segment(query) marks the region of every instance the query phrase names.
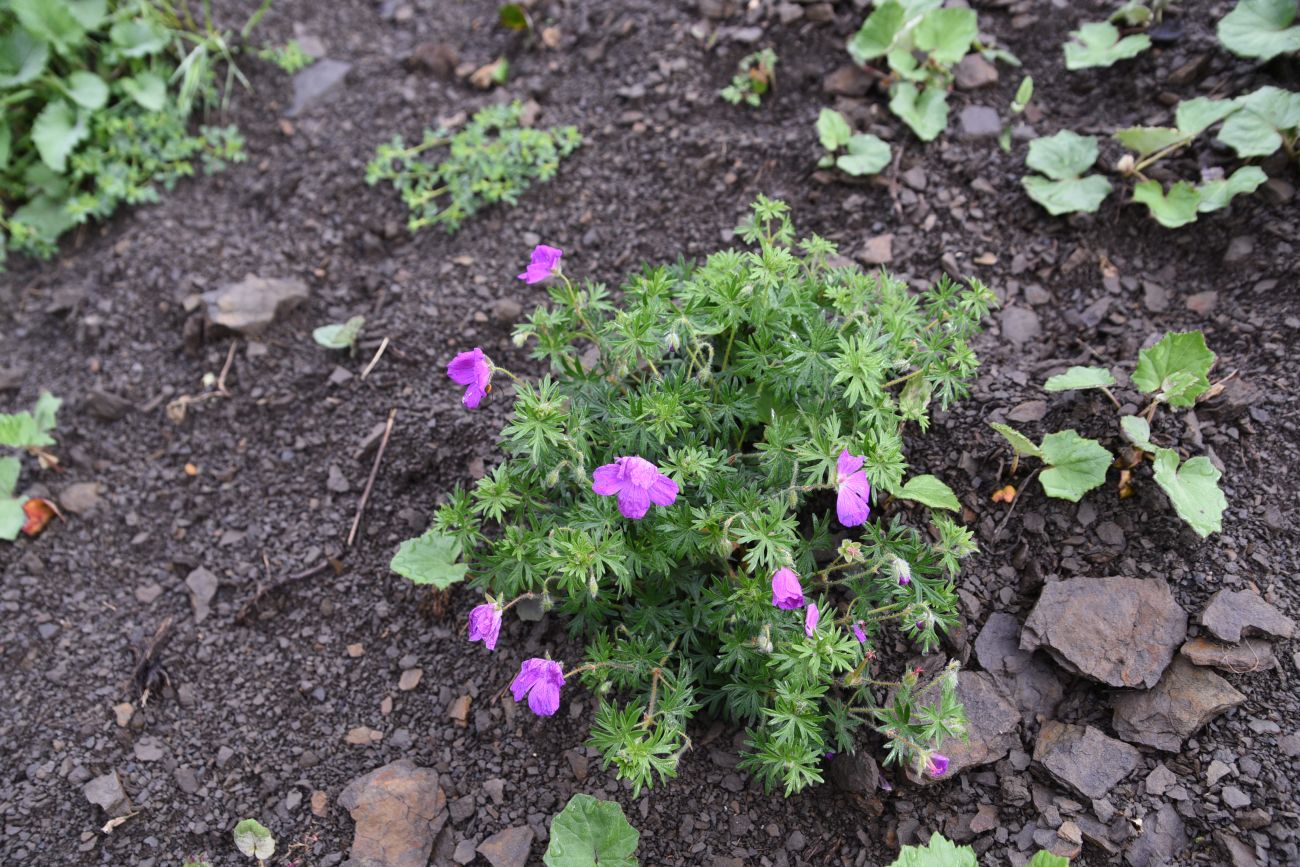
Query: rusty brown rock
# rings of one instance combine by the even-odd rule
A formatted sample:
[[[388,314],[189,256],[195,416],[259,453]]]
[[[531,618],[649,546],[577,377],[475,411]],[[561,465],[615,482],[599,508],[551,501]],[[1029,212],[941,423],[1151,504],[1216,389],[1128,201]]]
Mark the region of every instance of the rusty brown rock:
[[[962,671],[958,674],[957,695],[965,709],[967,720],[967,739],[947,738],[938,746],[938,752],[949,758],[948,771],[939,779],[916,775],[915,770],[909,770],[909,776],[918,783],[925,784],[947,780],[966,769],[999,761],[1020,741],[1015,731],[1021,720],[1020,712],[1008,699],[992,675],[985,672]]]
[[[1223,644],[1203,638],[1195,638],[1184,644],[1179,653],[1198,666],[1211,666],[1227,672],[1239,674],[1269,670],[1277,667],[1277,661],[1268,642],[1256,639],[1247,639],[1238,645]]]
[[[1169,667],[1154,689],[1121,693],[1113,701],[1114,712],[1113,723],[1116,733],[1125,741],[1147,745],[1170,752],[1178,752],[1186,739],[1213,718],[1245,701],[1245,697],[1220,676],[1179,656]]]
[[[439,785],[437,771],[419,767],[403,758],[351,781],[339,796],[338,803],[348,810],[357,825],[349,859],[342,867],[426,867],[434,841],[447,819],[445,796]]]
[[[1117,688],[1154,687],[1186,636],[1187,616],[1174,599],[1164,579],[1100,578],[1078,578],[1046,584],[1021,633],[1020,647],[1030,652],[1042,646],[1066,669]]]
[[[534,832],[525,826],[508,828],[486,839],[477,847],[477,852],[487,859],[493,867],[523,867],[527,864],[534,838]]]
[[[1283,614],[1253,591],[1220,590],[1212,598],[1200,617],[1200,622],[1215,636],[1221,640],[1234,643],[1239,642],[1244,635],[1265,634],[1284,639],[1290,639],[1295,634],[1295,622]]]
[[[1048,721],[1043,724],[1035,744],[1033,758],[1040,763],[1058,780],[1091,799],[1101,799],[1118,783],[1134,771],[1140,762],[1141,754],[1136,748],[1106,735],[1091,726],[1072,725],[1054,721]]]

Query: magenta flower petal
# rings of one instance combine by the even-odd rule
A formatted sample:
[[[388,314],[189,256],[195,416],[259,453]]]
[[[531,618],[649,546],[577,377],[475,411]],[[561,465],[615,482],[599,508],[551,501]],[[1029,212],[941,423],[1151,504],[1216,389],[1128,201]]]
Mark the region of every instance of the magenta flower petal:
[[[560,260],[563,254],[561,249],[545,245],[537,245],[532,253],[530,263],[526,270],[518,275],[518,279],[523,280],[528,284],[532,284],[543,281],[559,272]]]
[[[490,651],[495,649],[502,623],[502,611],[496,604],[486,603],[476,606],[469,615],[468,635],[471,642],[482,640],[486,648]]]
[[[527,695],[530,710],[540,716],[549,716],[554,714],[559,707],[560,691],[565,682],[562,666],[556,661],[540,658],[531,658],[523,662],[519,672],[510,687],[516,702],[520,701]]]
[[[460,353],[448,364],[447,374],[455,383],[466,386],[463,402],[466,407],[471,409],[476,408],[490,389],[492,374],[492,366],[480,347],[476,347],[472,350]]]
[[[680,490],[678,484],[659,471],[653,463],[637,456],[618,457],[614,463],[601,466],[593,471],[593,492],[602,496],[617,495],[619,510],[624,517],[634,520],[644,517],[652,503],[661,506],[672,505]]]
[[[532,658],[522,662],[520,670],[510,685],[515,702],[521,701],[527,693],[534,685],[541,675],[542,668],[547,660],[539,658]]]
[[[800,582],[795,572],[788,568],[782,568],[773,575],[772,582],[772,605],[782,610],[794,610],[804,606],[805,600]]]
[[[950,761],[948,757],[938,753],[933,753],[927,761],[926,770],[932,778],[938,778],[942,776],[947,772]]]
[[[557,684],[550,679],[542,677],[528,694],[528,704],[531,711],[540,716],[551,716],[558,710],[560,701],[560,688],[563,681]]]
[[[804,627],[805,633],[808,637],[812,637],[818,624],[820,617],[818,606],[814,603],[809,603],[806,611]]]
[[[864,464],[864,458],[859,456],[854,456],[845,448],[838,457],[837,462],[837,474],[841,481],[845,478],[861,470]]]
[[[649,489],[650,500],[656,505],[665,506],[671,505],[675,500],[679,492],[679,486],[673,479],[661,474],[657,474]]]
[[[867,640],[867,636],[863,628],[863,621],[856,621],[852,626],[852,631],[855,637],[860,643],[865,644]]]
[[[620,513],[625,517],[632,520],[638,520],[644,517],[652,503],[649,490],[629,484],[619,490],[617,497],[617,502]]]
[[[595,493],[602,496],[609,496],[617,493],[622,488],[618,464],[610,464],[599,467],[593,471],[593,483],[592,488]]]
[[[864,458],[852,455],[844,449],[837,460],[837,516],[841,524],[847,527],[858,526],[865,523],[870,513],[870,483],[863,468]]]

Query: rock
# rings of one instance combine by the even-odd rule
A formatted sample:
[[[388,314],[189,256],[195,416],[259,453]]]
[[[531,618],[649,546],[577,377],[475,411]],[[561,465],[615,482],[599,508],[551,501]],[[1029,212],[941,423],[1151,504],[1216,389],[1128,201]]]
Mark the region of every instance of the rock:
[[[1240,810],[1250,806],[1251,800],[1247,794],[1235,786],[1225,786],[1221,793],[1221,797],[1225,805],[1235,810]]]
[[[1011,409],[1007,414],[1007,419],[1012,422],[1027,423],[1040,421],[1045,417],[1047,410],[1046,400],[1029,400],[1021,403]]]
[[[419,684],[423,675],[423,669],[416,667],[404,670],[400,675],[398,687],[400,691],[410,691],[415,689]]]
[[[973,834],[980,834],[992,830],[1000,824],[997,807],[991,804],[985,803],[979,805],[976,815],[970,820],[969,827]]]
[[[820,2],[807,5],[805,13],[808,20],[817,23],[831,23],[834,19],[834,9],[831,2]]]
[[[1001,118],[996,109],[981,105],[969,105],[959,113],[959,125],[961,137],[969,140],[995,138],[1001,134],[1003,126]]]
[[[1239,645],[1230,645],[1222,644],[1203,638],[1195,638],[1184,644],[1179,653],[1198,666],[1211,666],[1231,673],[1242,674],[1269,670],[1277,667],[1277,661],[1268,642],[1256,639],[1246,639]]]
[[[1091,799],[1101,799],[1118,783],[1134,771],[1141,760],[1141,753],[1134,747],[1109,737],[1093,727],[1072,725],[1050,720],[1043,724],[1035,744],[1033,758],[1044,766],[1054,778]]]
[[[342,472],[337,465],[331,464],[328,470],[327,477],[326,486],[329,491],[336,493],[345,493],[349,490],[350,485],[346,476]]]
[[[1007,698],[990,673],[964,670],[958,673],[957,694],[966,711],[967,719],[967,739],[947,738],[939,744],[938,751],[950,759],[947,773],[938,779],[916,775],[914,769],[909,769],[909,777],[921,784],[929,784],[949,779],[966,769],[999,761],[1021,743],[1015,732],[1020,722],[1020,712]]]
[[[894,238],[893,233],[886,233],[867,240],[858,258],[868,265],[880,265],[890,263],[892,259],[892,245]]]
[[[401,759],[355,779],[346,786],[338,798],[338,803],[348,810],[356,825],[350,856],[342,867],[426,867],[434,841],[447,819],[446,802],[436,770],[418,767],[406,759]]]
[[[1149,281],[1143,281],[1144,305],[1148,311],[1156,313],[1167,311],[1169,304],[1169,294],[1167,289],[1160,285]]]
[[[781,24],[788,25],[800,20],[804,15],[804,11],[802,7],[794,3],[788,2],[783,2],[776,7],[777,14]]]
[[[204,567],[196,567],[186,578],[185,583],[191,594],[191,603],[194,613],[195,623],[201,623],[210,615],[210,605],[217,591],[219,584],[219,578]]]
[[[871,91],[874,81],[870,75],[854,64],[845,64],[834,71],[823,80],[823,90],[828,94],[852,97],[862,97]]]
[[[445,42],[424,42],[414,47],[407,64],[418,71],[426,71],[445,81],[454,79],[456,69],[460,62],[458,53],[455,47]]]
[[[307,299],[310,291],[305,283],[297,279],[265,278],[249,274],[241,281],[202,294],[207,319],[210,324],[248,335],[260,334],[276,319]]]
[[[1019,307],[1009,306],[1002,311],[1000,318],[1002,337],[1018,347],[1037,339],[1041,335],[1041,325],[1039,317],[1035,311]]]
[[[134,408],[133,402],[116,394],[99,389],[92,389],[87,395],[84,402],[86,410],[93,416],[102,421],[113,422],[121,419]]]
[[[1290,203],[1295,194],[1295,188],[1291,183],[1282,178],[1269,178],[1263,185],[1261,190],[1264,197],[1269,204],[1275,205],[1284,205]]]
[[[287,113],[287,117],[294,118],[315,103],[342,82],[351,68],[351,64],[327,58],[323,58],[293,76],[293,96],[292,103]]]
[[[1253,254],[1255,247],[1253,238],[1249,236],[1239,236],[1231,239],[1223,258],[1224,264],[1238,264],[1248,259]]]
[[[1233,836],[1222,830],[1216,830],[1213,835],[1215,840],[1230,858],[1232,867],[1259,867],[1259,863],[1256,857],[1254,849]]]
[[[534,833],[531,828],[525,826],[508,828],[493,835],[482,842],[477,848],[477,852],[489,861],[492,867],[526,867],[534,838]]]
[[[198,791],[199,783],[195,771],[188,767],[181,766],[176,768],[173,773],[173,777],[181,791],[186,794],[194,794]]]
[[[99,807],[111,818],[123,816],[131,811],[132,806],[129,798],[116,771],[113,770],[86,783],[82,790],[84,795],[89,802]]]
[[[1163,795],[1177,784],[1177,779],[1165,764],[1159,762],[1156,767],[1147,777],[1145,782],[1146,790],[1149,794],[1159,797]]]
[[[143,762],[152,762],[160,760],[164,757],[165,753],[162,745],[156,738],[149,736],[140,739],[134,746],[133,751],[136,758]]]
[[[1043,646],[1065,669],[1115,687],[1155,686],[1186,635],[1187,618],[1162,578],[1144,579],[1109,577],[1105,578],[1076,578],[1047,584],[1027,620],[1019,642],[1022,649],[1031,651]]]
[[[345,736],[345,742],[351,745],[368,745],[379,742],[383,739],[383,733],[368,726],[357,726],[350,729]]]
[[[64,489],[59,497],[59,502],[64,510],[83,516],[92,514],[99,504],[101,487],[99,483],[91,482],[79,482],[71,485]]]
[[[1188,841],[1183,821],[1170,803],[1162,803],[1157,810],[1144,817],[1141,834],[1129,847],[1125,853],[1125,859],[1131,867],[1161,867],[1172,862]]]
[[[955,81],[957,87],[962,90],[973,90],[996,84],[999,79],[999,74],[995,65],[977,53],[972,53],[967,55],[954,67]]]
[[[1022,721],[1029,723],[1039,716],[1050,716],[1055,710],[1063,695],[1061,683],[1050,663],[1040,655],[1022,650],[1019,646],[1020,625],[1013,615],[996,611],[989,617],[975,642],[975,654],[981,666],[998,680],[1021,713]]]
[[[1239,642],[1243,635],[1265,634],[1284,639],[1290,639],[1295,634],[1295,622],[1283,614],[1252,591],[1219,590],[1212,598],[1200,617],[1200,623],[1219,639],[1233,643]]]
[[[492,304],[492,316],[498,322],[504,324],[515,324],[523,315],[523,305],[513,298],[499,298]]]
[[[853,753],[837,752],[829,760],[827,770],[830,781],[837,787],[846,792],[863,796],[872,794],[878,789],[880,774],[876,762],[866,750]]]
[[[1225,763],[1217,759],[1212,760],[1206,772],[1206,781],[1209,786],[1214,786],[1224,777],[1232,773],[1233,769]]]
[[[1170,752],[1179,752],[1184,741],[1212,718],[1244,701],[1245,697],[1220,676],[1179,656],[1172,662],[1154,689],[1120,693],[1113,700],[1114,715],[1112,721],[1117,735],[1128,742],[1143,744]]]
[[[1202,316],[1207,316],[1214,311],[1218,298],[1218,292],[1210,290],[1193,294],[1187,297],[1184,303],[1188,310]]]
[[[464,839],[457,844],[452,857],[455,863],[462,865],[470,864],[475,859],[476,854],[473,840]]]

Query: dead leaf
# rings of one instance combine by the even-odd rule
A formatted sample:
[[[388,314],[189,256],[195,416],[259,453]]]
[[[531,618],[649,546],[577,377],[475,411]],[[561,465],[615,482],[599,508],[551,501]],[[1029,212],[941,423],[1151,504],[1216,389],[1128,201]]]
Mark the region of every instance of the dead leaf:
[[[111,819],[101,828],[101,832],[107,835],[133,817],[138,814],[138,811],[134,811],[125,815]]]
[[[475,87],[482,90],[488,90],[499,81],[502,68],[507,61],[502,57],[475,70],[469,77],[469,82]]]
[[[30,537],[38,535],[46,526],[53,517],[57,516],[63,519],[62,515],[51,501],[41,498],[30,498],[23,503],[22,508],[27,517],[21,529],[22,533]]]
[[[993,492],[991,498],[992,502],[999,503],[1012,503],[1017,495],[1017,489],[1012,485],[1007,485]]]

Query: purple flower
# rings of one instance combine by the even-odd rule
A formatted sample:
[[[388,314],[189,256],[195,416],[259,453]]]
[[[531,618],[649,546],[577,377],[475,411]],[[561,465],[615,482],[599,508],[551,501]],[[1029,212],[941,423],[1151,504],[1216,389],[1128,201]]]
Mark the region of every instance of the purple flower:
[[[863,628],[864,622],[860,620],[852,624],[852,631],[855,637],[860,643],[865,644],[867,641],[867,636]]]
[[[906,586],[910,583],[912,578],[910,566],[906,561],[899,557],[893,556],[893,566],[899,586]]]
[[[530,658],[522,663],[519,671],[510,687],[516,702],[521,701],[527,694],[529,708],[538,716],[551,716],[559,709],[560,691],[565,682],[562,666],[558,662],[541,658]]]
[[[949,766],[949,758],[939,753],[934,753],[927,759],[926,766],[926,770],[932,778],[939,778],[945,774]]]
[[[806,610],[804,628],[805,633],[808,637],[812,637],[819,621],[820,617],[818,606],[814,603],[809,603]]]
[[[794,610],[804,606],[805,600],[800,582],[795,572],[788,568],[782,568],[773,575],[772,582],[772,605],[780,609],[787,610]]]
[[[870,484],[863,469],[864,457],[851,455],[846,448],[840,454],[837,461],[837,515],[841,524],[847,527],[858,526],[865,523],[870,513],[869,501],[870,495]]]
[[[477,606],[469,613],[468,636],[471,642],[482,640],[489,651],[494,650],[497,642],[502,622],[502,610],[494,603],[485,603]]]
[[[617,458],[614,463],[601,466],[594,470],[592,489],[596,494],[603,496],[617,495],[618,509],[627,519],[638,520],[645,516],[651,503],[662,506],[672,505],[680,491],[677,483],[659,471],[653,463],[635,455]]]
[[[531,255],[530,264],[524,272],[518,275],[518,279],[522,280],[531,285],[545,280],[559,272],[560,260],[563,254],[562,250],[544,244],[536,246]]]
[[[491,390],[492,366],[480,347],[476,347],[472,350],[460,353],[448,364],[447,374],[455,383],[466,386],[463,402],[466,407],[472,409],[477,407],[484,396]]]

